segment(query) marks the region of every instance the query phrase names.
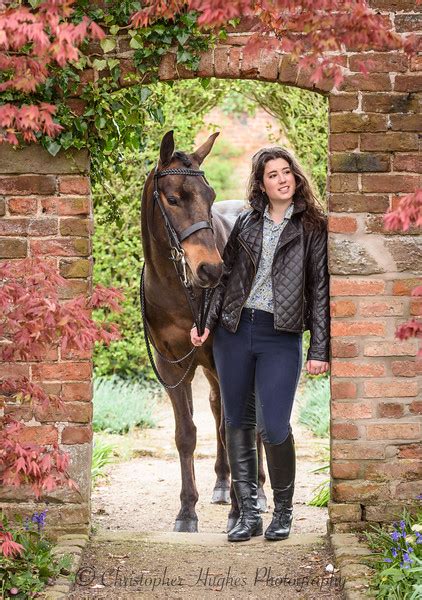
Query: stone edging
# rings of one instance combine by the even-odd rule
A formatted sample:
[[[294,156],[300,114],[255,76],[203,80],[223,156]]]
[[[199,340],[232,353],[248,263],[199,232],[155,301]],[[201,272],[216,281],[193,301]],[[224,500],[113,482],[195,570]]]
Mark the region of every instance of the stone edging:
[[[57,556],[61,556],[65,554],[71,554],[73,557],[72,563],[69,569],[63,569],[58,577],[51,586],[50,584],[43,590],[42,595],[43,600],[66,600],[73,585],[73,576],[79,569],[82,557],[82,553],[89,539],[88,535],[80,534],[65,534],[58,537],[52,552]]]
[[[344,592],[345,600],[362,600],[366,598],[375,598],[375,593],[369,591],[369,582],[375,570],[368,565],[368,558],[372,553],[368,546],[364,541],[359,541],[358,534],[348,533],[336,533],[328,536],[333,553],[336,566],[340,569],[340,575],[345,581]]]

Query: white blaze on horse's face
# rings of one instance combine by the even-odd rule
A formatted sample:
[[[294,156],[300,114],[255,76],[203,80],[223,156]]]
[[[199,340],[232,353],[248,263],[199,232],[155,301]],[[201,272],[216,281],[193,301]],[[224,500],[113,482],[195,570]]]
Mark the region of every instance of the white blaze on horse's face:
[[[161,197],[164,201],[165,210],[175,230],[179,234],[190,226],[202,221],[209,221],[212,225],[211,207],[215,199],[215,192],[205,180],[203,176],[185,175],[172,175],[161,178],[160,183]],[[207,288],[216,286],[221,278],[223,262],[217,247],[215,238],[211,228],[201,228],[182,241],[181,245],[184,251],[188,268],[188,277],[194,285]],[[199,148],[191,154],[179,152],[174,153],[174,142],[172,145],[172,131],[163,138],[160,158],[159,169],[181,168],[199,170],[202,162],[210,151],[218,133],[213,135]],[[167,145],[163,145],[168,135]]]

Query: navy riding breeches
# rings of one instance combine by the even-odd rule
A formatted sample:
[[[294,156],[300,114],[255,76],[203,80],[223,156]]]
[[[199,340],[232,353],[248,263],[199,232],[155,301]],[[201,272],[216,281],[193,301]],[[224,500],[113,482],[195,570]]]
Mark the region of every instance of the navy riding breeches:
[[[272,313],[256,309],[243,309],[237,331],[232,333],[219,324],[214,332],[213,352],[219,379],[224,409],[225,422],[233,427],[248,428],[257,426],[263,440],[274,445],[283,442],[291,431],[290,418],[294,399],[302,367],[302,334],[278,331],[274,328],[274,317]]]

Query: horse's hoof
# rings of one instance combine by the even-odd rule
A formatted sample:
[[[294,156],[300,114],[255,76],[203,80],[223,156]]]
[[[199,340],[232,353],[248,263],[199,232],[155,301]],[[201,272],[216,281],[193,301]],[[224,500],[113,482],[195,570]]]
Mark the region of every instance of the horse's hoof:
[[[211,498],[211,503],[216,504],[230,504],[231,502],[230,495],[230,491],[228,487],[227,488],[216,487],[213,491],[212,500]]]
[[[260,509],[260,513],[264,513],[268,512],[267,499],[265,494],[263,490],[262,489],[258,489],[258,502]]]
[[[194,533],[198,532],[198,520],[196,519],[176,519],[173,531],[176,532],[185,532]]]
[[[226,529],[226,533],[230,532],[230,531],[235,525],[239,517],[237,516],[229,516],[228,519]]]

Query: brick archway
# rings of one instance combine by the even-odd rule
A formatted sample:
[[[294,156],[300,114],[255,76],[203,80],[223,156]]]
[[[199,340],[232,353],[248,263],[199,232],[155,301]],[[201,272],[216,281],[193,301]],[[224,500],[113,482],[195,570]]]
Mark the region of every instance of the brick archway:
[[[418,349],[415,340],[399,343],[394,337],[395,326],[415,310],[409,295],[421,271],[422,257],[413,233],[390,234],[382,228],[382,213],[397,203],[399,195],[420,188],[422,165],[417,132],[422,130],[421,106],[422,96],[421,56],[410,61],[401,52],[371,53],[376,66],[368,79],[358,72],[361,54],[349,48],[342,58],[347,76],[338,90],[328,79],[313,87],[306,71],[299,71],[288,57],[244,48],[251,24],[245,21],[216,49],[202,56],[198,72],[192,73],[176,66],[173,54],[165,56],[158,72],[162,81],[179,78],[206,77],[276,81],[329,96],[329,148],[328,205],[330,213],[329,259],[332,303],[331,454],[332,499],[329,507],[330,531],[340,532],[364,528],[368,522],[389,520],[404,503],[412,504],[421,489],[420,474],[421,406],[417,393],[420,380],[414,358]],[[83,151],[52,157],[36,145],[17,152],[0,145],[0,259],[20,259],[37,251],[52,259],[68,281],[60,296],[66,298],[89,291],[91,284],[91,245],[92,223],[88,155]],[[72,474],[79,484],[83,495],[61,489],[50,495],[49,513],[53,531],[88,532],[90,520],[90,490],[92,365],[89,356],[52,354],[44,363],[0,365],[1,373],[18,372],[44,384],[51,393],[61,391],[67,406],[63,414],[35,414],[29,423],[28,438],[45,443],[57,441],[73,456]],[[382,10],[400,32],[415,30],[422,16],[412,13],[415,3],[404,0],[375,0],[370,4]],[[32,509],[32,496],[27,490],[10,488],[0,490],[0,504],[6,513]],[[116,54],[123,59],[122,85],[127,85],[125,74],[135,72],[127,39],[119,38]],[[75,109],[81,100],[72,99]],[[87,71],[84,76],[89,79],[94,73]]]

